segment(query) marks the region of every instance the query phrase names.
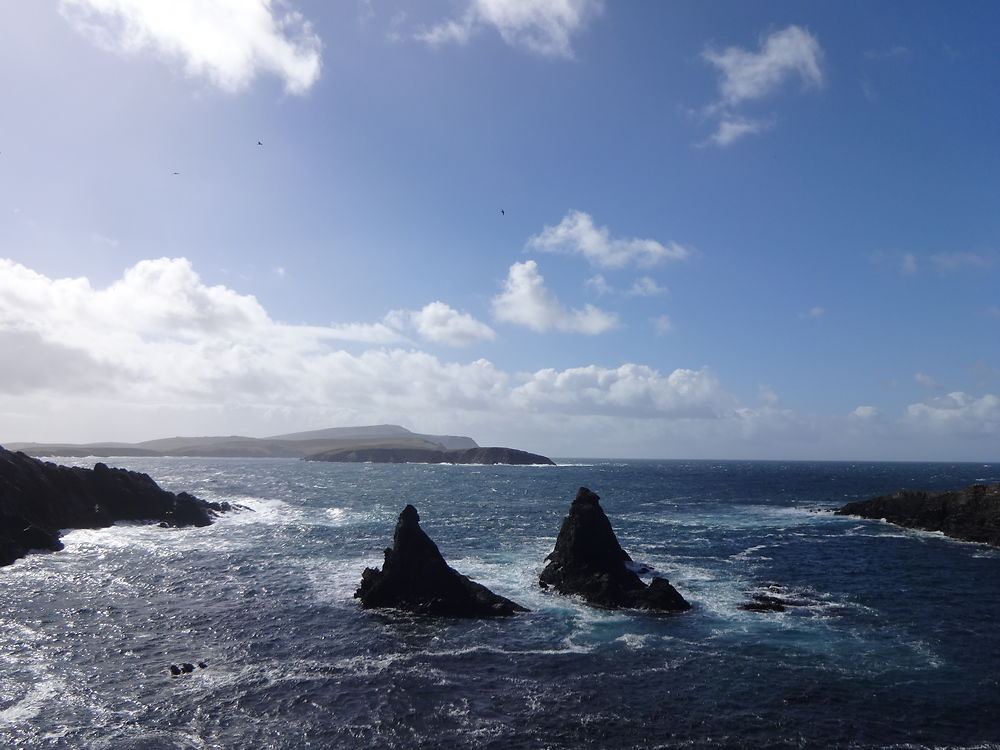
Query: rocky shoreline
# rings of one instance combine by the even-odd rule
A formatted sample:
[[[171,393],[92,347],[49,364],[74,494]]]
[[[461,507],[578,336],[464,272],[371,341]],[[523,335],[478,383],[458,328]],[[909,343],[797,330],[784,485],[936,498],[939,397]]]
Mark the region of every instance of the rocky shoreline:
[[[119,521],[158,522],[164,527],[209,526],[218,513],[233,509],[228,503],[210,503],[184,492],[177,494],[161,489],[147,474],[114,468],[98,462],[93,469],[69,467],[41,461],[19,452],[12,452],[0,447],[0,565],[8,565],[33,550],[59,551],[64,546],[59,539],[60,530],[75,528],[104,528]]]
[[[907,528],[939,532],[956,539],[1000,546],[1000,484],[988,485],[974,484],[962,490],[934,493],[908,490],[863,501],[852,502],[836,510],[835,514],[882,520]]]

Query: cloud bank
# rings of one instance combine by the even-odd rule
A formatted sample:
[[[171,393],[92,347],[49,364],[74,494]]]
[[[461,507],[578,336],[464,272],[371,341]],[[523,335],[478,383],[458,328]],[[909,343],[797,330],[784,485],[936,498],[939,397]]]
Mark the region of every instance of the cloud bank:
[[[780,406],[780,398],[769,391],[754,407],[743,405],[710,368],[677,368],[664,372],[640,363],[546,367],[528,372],[507,371],[484,357],[454,362],[394,341],[405,333],[450,345],[490,342],[493,329],[438,300],[414,311],[394,311],[378,324],[346,326],[292,325],[273,320],[256,298],[223,286],[205,284],[187,260],[164,258],[139,262],[106,288],[96,288],[85,278],[51,279],[13,261],[0,259],[0,345],[5,355],[0,374],[0,424],[3,440],[141,440],[173,434],[271,434],[332,425],[398,422],[429,431],[462,431],[480,438],[560,455],[718,457],[834,457],[914,458],[914,446],[941,460],[941,444],[978,446],[981,453],[1000,432],[1000,396],[976,396],[958,391],[907,406],[896,420],[870,404],[839,417],[803,415]],[[524,325],[596,329],[608,324],[603,313],[567,310],[546,291],[533,261],[514,264],[498,309],[521,300]],[[355,352],[340,347],[344,338],[377,345]],[[671,327],[665,316],[653,322],[665,332]]]
[[[127,54],[151,51],[172,63],[180,63],[187,75],[206,78],[214,85],[228,92],[239,92],[249,87],[257,76],[266,72],[283,79],[287,93],[304,95],[318,79],[321,69],[320,40],[302,15],[287,8],[283,0],[60,0],[60,12],[78,30],[104,49]]]

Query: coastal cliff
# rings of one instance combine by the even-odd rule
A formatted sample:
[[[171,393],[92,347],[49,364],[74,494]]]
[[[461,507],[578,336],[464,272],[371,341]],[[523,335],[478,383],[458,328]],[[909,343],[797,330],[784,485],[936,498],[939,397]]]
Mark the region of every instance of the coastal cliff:
[[[552,460],[544,456],[510,448],[492,447],[481,447],[462,450],[442,450],[415,448],[349,448],[326,451],[309,456],[304,460],[336,462],[407,463],[432,463],[504,465],[555,465]]]
[[[936,493],[913,491],[904,491],[863,501],[850,503],[835,511],[839,515],[859,516],[870,519],[882,519],[903,527],[938,532],[960,540],[985,543],[1000,547],[1000,484],[989,485],[975,484],[961,490]]]
[[[113,468],[99,462],[91,469],[61,466],[0,448],[0,565],[7,565],[33,550],[60,550],[63,546],[59,539],[60,530],[71,528],[102,528],[120,521],[149,521],[172,527],[209,525],[217,513],[232,509],[227,503],[209,503],[186,493],[175,494],[162,489],[146,474]]]

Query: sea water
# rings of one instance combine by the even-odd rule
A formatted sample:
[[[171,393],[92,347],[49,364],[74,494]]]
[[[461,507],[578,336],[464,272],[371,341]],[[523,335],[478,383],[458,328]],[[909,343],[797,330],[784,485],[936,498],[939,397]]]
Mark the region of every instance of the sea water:
[[[67,532],[64,552],[31,555],[0,571],[0,746],[31,748],[874,748],[1000,747],[1000,551],[877,522],[833,515],[828,509],[902,488],[941,490],[1000,480],[1000,464],[571,461],[555,467],[335,464],[288,460],[120,458],[107,463],[147,472],[165,488],[246,506],[206,528],[172,529],[140,524]],[[693,604],[693,611],[675,615],[600,610],[539,588],[536,581],[579,486],[597,491],[622,544],[634,560],[654,566]],[[532,610],[516,617],[476,621],[426,619],[390,611],[362,611],[353,595],[365,566],[379,566],[401,508],[414,503],[424,528],[454,568]],[[753,594],[776,594],[804,605],[769,614],[743,610]],[[204,662],[207,668],[172,678],[169,665]]]

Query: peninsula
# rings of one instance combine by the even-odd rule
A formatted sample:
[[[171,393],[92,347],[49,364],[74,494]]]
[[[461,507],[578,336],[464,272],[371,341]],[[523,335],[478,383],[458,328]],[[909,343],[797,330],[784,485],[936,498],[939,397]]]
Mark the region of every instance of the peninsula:
[[[852,502],[835,511],[839,515],[859,516],[870,519],[881,519],[906,528],[940,532],[952,538],[1000,546],[1000,484],[987,485],[975,484],[962,490],[934,493],[915,491],[904,491],[863,501]]]
[[[94,456],[244,458],[291,458],[337,462],[511,464],[528,465],[554,463],[546,457],[510,448],[482,448],[471,437],[417,433],[397,425],[386,424],[354,427],[338,427],[259,438],[236,436],[173,437],[135,443],[105,442],[80,444],[64,443],[7,443],[7,447],[35,457],[65,456],[70,457]]]

